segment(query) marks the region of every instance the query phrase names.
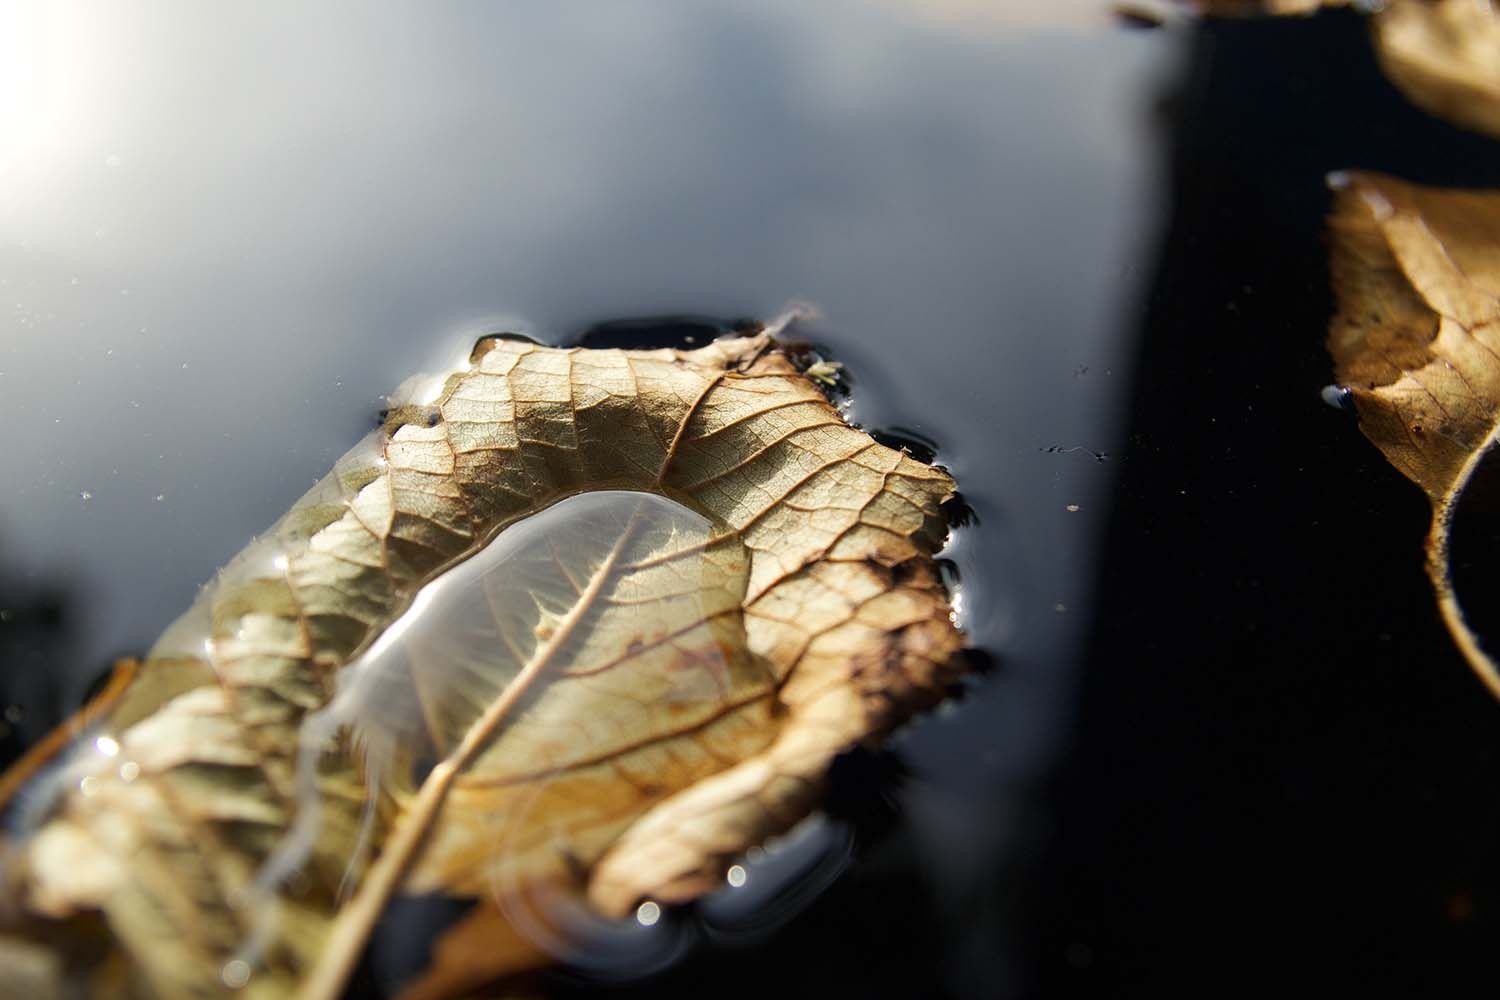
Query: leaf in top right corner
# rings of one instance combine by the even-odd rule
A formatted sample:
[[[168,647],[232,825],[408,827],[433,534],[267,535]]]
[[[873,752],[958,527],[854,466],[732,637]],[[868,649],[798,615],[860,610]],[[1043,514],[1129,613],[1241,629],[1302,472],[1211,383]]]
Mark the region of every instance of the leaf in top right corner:
[[[1434,512],[1428,543],[1428,566],[1443,617],[1464,655],[1491,690],[1500,696],[1500,671],[1496,664],[1498,611],[1492,598],[1497,564],[1491,557],[1500,547],[1500,451],[1495,444],[1500,423],[1500,192],[1432,189],[1369,172],[1335,176],[1336,198],[1330,221],[1332,278],[1339,306],[1328,339],[1339,382],[1350,390],[1362,430],[1396,468],[1426,491]]]
[[[1500,136],[1500,10],[1489,0],[1366,0],[1350,4],[1350,0],[1187,0],[1187,6],[1200,14],[1213,17],[1307,16],[1323,8],[1352,6],[1372,12],[1369,19],[1375,53],[1383,71],[1407,99],[1430,114],[1469,129]]]

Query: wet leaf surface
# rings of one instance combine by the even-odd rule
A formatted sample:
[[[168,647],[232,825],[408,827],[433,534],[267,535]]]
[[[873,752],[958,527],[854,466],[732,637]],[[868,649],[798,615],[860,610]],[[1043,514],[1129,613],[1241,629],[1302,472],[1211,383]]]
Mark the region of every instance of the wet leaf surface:
[[[69,976],[94,990],[170,996],[217,994],[337,996],[392,899],[439,894],[477,903],[439,943],[411,995],[448,996],[568,954],[642,905],[687,901],[721,884],[732,861],[814,810],[833,757],[939,700],[959,674],[961,643],[933,557],[947,534],[941,505],[955,494],[949,476],[848,426],[812,380],[765,334],[719,341],[698,351],[557,350],[510,338],[485,338],[462,370],[411,384],[374,434],[234,562],[69,734],[71,750],[26,761],[8,784],[13,833],[5,845],[11,946],[42,970],[79,921],[107,924],[107,955],[69,964]]]
[[[1490,688],[1500,695],[1500,672],[1482,637],[1492,622],[1493,563],[1477,567],[1474,552],[1492,553],[1497,504],[1495,446],[1500,403],[1500,192],[1433,189],[1366,172],[1335,176],[1336,200],[1330,223],[1333,279],[1340,309],[1332,322],[1329,343],[1339,380],[1349,391],[1363,431],[1399,470],[1425,490],[1433,506],[1433,522],[1427,545],[1427,564],[1445,620],[1467,659]],[[1469,581],[1461,593],[1455,582],[1460,578]]]

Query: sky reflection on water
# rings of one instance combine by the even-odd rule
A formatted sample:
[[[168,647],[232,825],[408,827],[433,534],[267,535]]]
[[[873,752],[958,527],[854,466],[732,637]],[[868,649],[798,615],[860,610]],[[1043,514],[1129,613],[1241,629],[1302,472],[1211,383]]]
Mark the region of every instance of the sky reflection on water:
[[[1170,35],[1126,33],[1069,9],[1068,24],[1007,19],[958,2],[932,10],[869,2],[676,4],[664,1],[574,6],[553,4],[362,7],[24,4],[7,10],[0,115],[0,416],[8,431],[8,472],[0,481],[0,557],[10,580],[57,582],[74,596],[61,699],[72,703],[111,656],[144,649],[218,567],[262,530],[371,425],[382,396],[413,372],[446,366],[483,331],[512,327],[554,343],[601,319],[661,313],[770,317],[794,300],[817,307],[814,331],[854,373],[857,415],[871,426],[907,426],[934,440],[982,520],[956,543],[972,634],[1007,663],[952,714],[916,727],[900,744],[913,771],[909,822],[949,899],[992,877],[1040,772],[1066,737],[1070,667],[1087,620],[1092,547],[1114,468],[1070,447],[1116,452],[1143,262],[1154,252],[1161,202],[1151,104],[1177,50]],[[992,948],[995,929],[979,923],[956,951]]]

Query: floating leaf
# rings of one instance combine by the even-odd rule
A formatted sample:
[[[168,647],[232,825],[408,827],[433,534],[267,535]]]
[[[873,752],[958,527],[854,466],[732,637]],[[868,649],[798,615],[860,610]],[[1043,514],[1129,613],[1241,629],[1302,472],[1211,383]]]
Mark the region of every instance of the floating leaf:
[[[637,906],[687,901],[719,884],[734,858],[812,811],[832,757],[940,699],[959,672],[961,644],[932,555],[943,542],[951,478],[854,430],[767,334],[689,351],[556,350],[505,337],[484,338],[461,370],[413,386],[377,431],[229,566],[85,720],[86,732],[15,794],[5,870],[15,904],[5,918],[16,948],[47,951],[103,920],[114,947],[67,966],[78,980],[129,982],[140,995],[203,995],[231,986],[253,996],[337,996],[386,908],[398,898],[436,893],[478,903],[440,942],[413,995],[448,996],[562,954]]]
[[[1500,10],[1486,0],[1392,0],[1388,3],[1362,5],[1377,8],[1370,16],[1374,48],[1382,70],[1410,101],[1428,112],[1456,124],[1500,136]],[[1323,7],[1346,6],[1348,0],[1192,0],[1192,7],[1213,16],[1307,15]]]
[[[1331,220],[1332,275],[1339,306],[1328,340],[1339,380],[1350,392],[1363,431],[1397,468],[1425,490],[1434,508],[1427,563],[1445,621],[1467,659],[1489,687],[1500,696],[1500,670],[1466,617],[1455,586],[1453,540],[1459,526],[1484,522],[1498,509],[1496,428],[1500,420],[1500,193],[1430,189],[1368,172],[1334,176],[1337,195]]]
[[[1373,17],[1377,53],[1383,71],[1411,101],[1428,112],[1462,126],[1500,136],[1500,14],[1490,3],[1467,0],[1416,3],[1408,1],[1394,3]]]

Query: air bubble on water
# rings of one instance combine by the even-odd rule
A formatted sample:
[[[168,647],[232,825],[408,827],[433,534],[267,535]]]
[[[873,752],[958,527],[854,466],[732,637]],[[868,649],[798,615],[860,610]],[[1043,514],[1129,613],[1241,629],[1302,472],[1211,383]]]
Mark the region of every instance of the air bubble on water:
[[[742,887],[746,884],[748,877],[746,869],[742,866],[737,864],[731,866],[726,873],[726,881],[728,885],[734,888],[738,888]]]
[[[950,587],[949,615],[950,621],[957,627],[962,628],[964,624],[966,611],[965,592],[961,587]]]
[[[1067,512],[1071,513],[1075,513],[1080,511],[1080,505],[1076,504],[1068,504],[1065,508]]]
[[[140,765],[136,762],[132,761],[128,761],[120,765],[119,772],[120,779],[127,783],[134,781],[140,775]]]
[[[661,916],[661,908],[656,902],[648,900],[638,906],[635,916],[637,922],[643,926],[654,926],[659,920]]]
[[[82,796],[86,798],[95,794],[98,789],[98,779],[91,775],[82,778],[79,783],[79,791]]]
[[[244,987],[249,982],[251,971],[249,963],[241,959],[234,959],[224,964],[221,974],[221,978],[225,986],[234,991]]]

